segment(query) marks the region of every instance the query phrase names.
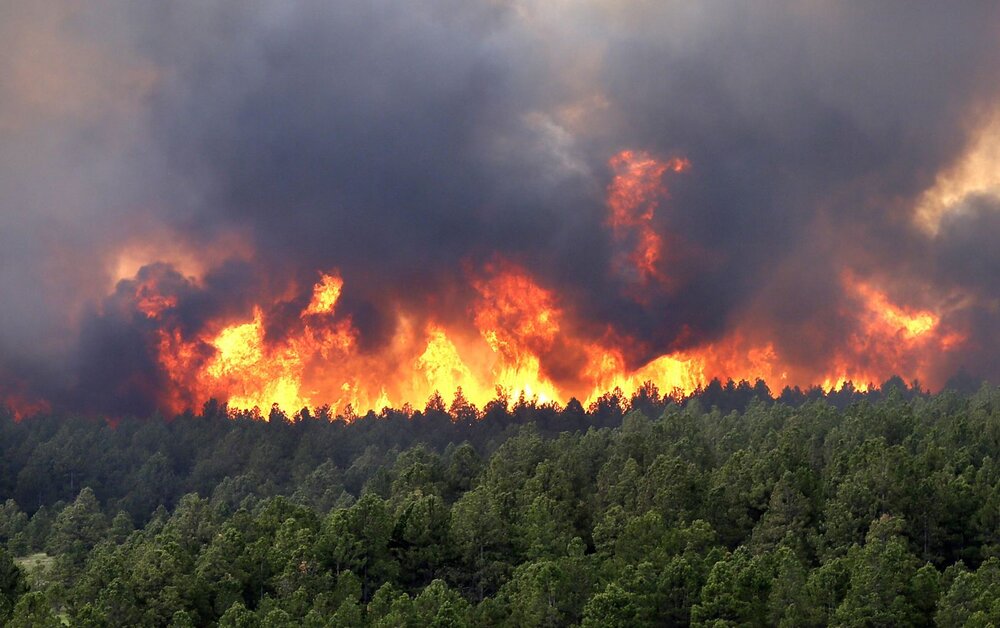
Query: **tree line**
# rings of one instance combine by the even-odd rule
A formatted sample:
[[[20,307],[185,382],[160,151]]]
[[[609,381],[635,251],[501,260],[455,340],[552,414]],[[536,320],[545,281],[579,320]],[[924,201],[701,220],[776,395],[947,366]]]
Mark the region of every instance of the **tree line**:
[[[212,401],[197,415],[108,420],[55,416],[19,421],[0,413],[0,623],[16,626],[74,625],[87,626],[359,626],[1000,625],[1000,391],[986,384],[974,392],[949,391],[932,395],[892,379],[870,393],[784,390],[775,400],[764,384],[714,382],[690,398],[664,397],[650,384],[628,398],[614,391],[587,407],[572,401],[564,407],[502,394],[479,410],[458,394],[449,406],[436,396],[420,411],[406,409],[331,418],[327,408],[288,415],[274,407],[267,422],[253,412],[235,413]]]

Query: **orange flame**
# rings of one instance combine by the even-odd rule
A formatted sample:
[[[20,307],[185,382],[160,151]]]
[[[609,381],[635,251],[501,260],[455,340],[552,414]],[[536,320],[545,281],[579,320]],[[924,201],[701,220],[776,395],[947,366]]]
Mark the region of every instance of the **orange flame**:
[[[158,292],[155,281],[147,281],[143,282],[139,282],[136,287],[136,299],[135,304],[137,309],[148,318],[153,319],[159,318],[163,312],[178,305],[177,298],[173,295],[165,295]]]
[[[607,190],[609,215],[607,221],[616,240],[631,247],[626,256],[628,264],[644,282],[654,278],[661,282],[666,279],[659,267],[663,251],[663,241],[653,225],[654,216],[661,200],[667,196],[667,190],[661,179],[667,171],[678,173],[687,171],[690,167],[689,160],[681,158],[672,158],[664,162],[654,158],[647,153],[625,150],[612,157],[610,165],[615,175]]]
[[[51,411],[51,406],[46,400],[37,398],[24,392],[12,392],[0,396],[0,408],[5,407],[9,409],[12,413],[15,421],[19,421],[27,417],[49,412]]]
[[[933,354],[957,349],[965,336],[942,323],[942,312],[897,305],[881,288],[846,271],[840,281],[854,309],[837,313],[853,331],[832,349],[822,364],[796,364],[781,355],[779,338],[748,323],[737,323],[723,336],[658,356],[642,364],[630,364],[626,347],[638,344],[624,330],[588,328],[554,287],[543,285],[524,268],[499,258],[479,271],[469,271],[472,300],[465,322],[439,320],[425,312],[387,307],[393,326],[389,339],[376,349],[362,347],[361,336],[350,317],[337,310],[346,284],[337,271],[321,272],[305,308],[279,326],[272,318],[302,292],[292,284],[276,302],[260,301],[243,320],[214,320],[193,338],[171,325],[167,312],[178,305],[175,297],[159,293],[155,279],[134,282],[136,310],[161,324],[155,345],[168,385],[161,402],[169,411],[197,407],[212,397],[227,400],[232,408],[268,408],[275,402],[288,411],[328,404],[334,412],[400,407],[440,394],[447,400],[459,393],[480,408],[496,396],[497,391],[561,403],[574,396],[588,404],[615,387],[628,397],[649,381],[671,393],[689,394],[716,377],[748,380],[763,379],[773,386],[818,384],[829,391],[854,381],[861,390],[892,375],[929,380]],[[654,279],[662,289],[669,283],[664,263],[663,236],[654,229],[654,214],[668,194],[662,178],[669,172],[682,173],[691,167],[686,159],[659,160],[644,152],[623,151],[609,161],[614,176],[607,190],[608,226],[615,241],[626,250],[619,268],[644,284]]]
[[[848,273],[843,282],[862,300],[866,310],[866,317],[872,327],[881,327],[883,335],[891,336],[896,335],[907,341],[912,341],[935,330],[939,322],[939,317],[928,311],[918,310],[910,310],[898,306],[892,303],[885,294],[878,291],[868,284],[854,280]]]
[[[343,286],[343,281],[339,276],[323,273],[321,276],[321,281],[315,285],[313,297],[308,306],[303,312],[303,316],[313,314],[332,314],[341,294]]]
[[[964,336],[955,330],[943,329],[939,315],[931,311],[900,306],[892,302],[886,293],[877,289],[871,284],[858,279],[850,272],[845,272],[840,279],[847,294],[853,296],[861,306],[854,316],[858,323],[858,329],[848,340],[848,350],[840,357],[836,374],[823,380],[825,388],[841,385],[846,381],[873,382],[886,378],[889,373],[905,373],[912,378],[926,380],[930,375],[931,360],[940,352],[951,350],[964,341]]]
[[[538,284],[522,267],[498,261],[471,282],[478,296],[470,309],[476,334],[431,321],[421,330],[404,311],[397,312],[396,331],[385,347],[372,353],[361,352],[351,319],[335,320],[336,305],[345,283],[336,273],[324,273],[314,287],[311,300],[299,316],[300,325],[281,339],[267,340],[265,309],[255,307],[251,320],[227,325],[197,339],[184,339],[178,331],[160,331],[160,361],[177,390],[163,401],[174,410],[201,403],[211,397],[227,399],[233,408],[268,408],[273,402],[288,410],[328,403],[334,411],[401,406],[440,393],[447,399],[460,390],[469,401],[480,406],[495,397],[498,386],[510,394],[563,403],[573,396],[589,403],[616,387],[628,397],[650,380],[666,391],[688,395],[714,377],[753,380],[761,377],[773,385],[816,384],[833,391],[851,380],[860,390],[903,369],[908,377],[923,377],[926,372],[928,350],[947,351],[962,339],[955,332],[942,330],[937,313],[895,305],[886,294],[846,273],[841,281],[860,306],[852,315],[857,329],[819,372],[785,366],[771,342],[754,343],[750,332],[737,329],[719,340],[690,349],[662,355],[632,369],[614,337],[594,339],[581,332],[555,292]],[[548,371],[552,355],[575,351],[578,357],[575,374],[557,376]]]

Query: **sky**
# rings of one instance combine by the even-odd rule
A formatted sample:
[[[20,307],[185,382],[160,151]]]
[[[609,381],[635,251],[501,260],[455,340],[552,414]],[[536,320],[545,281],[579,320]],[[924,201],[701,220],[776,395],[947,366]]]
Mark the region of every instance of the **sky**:
[[[889,368],[938,388],[958,371],[1000,381],[1000,11],[994,3],[701,2],[586,0],[239,1],[151,3],[0,1],[0,392],[82,410],[151,411],[168,380],[151,331],[163,322],[137,315],[137,287],[150,282],[170,297],[171,327],[193,338],[218,321],[249,320],[253,306],[269,302],[267,337],[287,335],[320,272],[336,271],[345,284],[337,315],[350,320],[360,353],[376,354],[399,336],[399,311],[449,327],[471,326],[478,278],[496,268],[519,268],[553,295],[580,337],[617,343],[628,369],[636,369],[659,356],[694,351],[740,336],[747,346],[764,345],[793,384],[814,384],[836,355],[883,373]],[[932,315],[940,342],[897,353],[872,336],[862,312],[873,290],[902,313]],[[685,165],[654,171],[624,228],[609,218],[616,184],[646,163]],[[541,374],[557,384],[581,379],[567,343],[554,343],[541,355]],[[647,236],[660,244],[651,271],[636,267],[634,254]]]

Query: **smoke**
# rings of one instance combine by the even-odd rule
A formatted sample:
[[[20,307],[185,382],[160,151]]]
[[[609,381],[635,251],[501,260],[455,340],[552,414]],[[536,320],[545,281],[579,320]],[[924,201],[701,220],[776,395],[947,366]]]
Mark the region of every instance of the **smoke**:
[[[968,335],[962,352],[933,365],[937,385],[960,368],[998,380],[998,189],[979,190],[953,201],[933,234],[914,220],[923,195],[968,152],[997,106],[999,12],[987,3],[853,6],[833,2],[724,4],[591,0],[570,5],[532,0],[152,3],[103,0],[85,10],[71,2],[29,3],[0,0],[0,351],[0,373],[61,406],[122,412],[151,410],[165,381],[150,341],[152,323],[136,311],[136,287],[147,281],[175,299],[170,323],[191,334],[211,321],[245,319],[254,303],[274,303],[267,333],[279,338],[293,325],[319,270],[339,269],[346,286],[338,315],[352,318],[364,351],[374,351],[391,339],[399,306],[450,324],[468,325],[473,273],[499,258],[529,270],[591,334],[618,337],[633,368],[663,353],[697,347],[739,329],[769,340],[791,373],[812,373],[856,331],[855,300],[841,280],[844,270],[883,287],[900,305],[942,311],[942,322]],[[662,272],[670,281],[638,281],[619,272],[621,252],[606,224],[610,158],[626,148],[691,161],[689,171],[663,179],[668,192],[650,220],[663,239]],[[573,365],[554,355],[544,367],[559,378],[573,379]]]

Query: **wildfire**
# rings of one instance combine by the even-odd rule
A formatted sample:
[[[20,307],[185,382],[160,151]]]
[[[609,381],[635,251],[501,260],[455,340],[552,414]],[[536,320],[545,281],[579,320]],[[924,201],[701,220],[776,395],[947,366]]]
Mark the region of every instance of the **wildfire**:
[[[559,313],[551,294],[538,287],[522,270],[512,266],[496,271],[474,285],[480,296],[473,315],[481,336],[477,341],[450,335],[445,328],[433,322],[417,334],[405,313],[399,313],[395,336],[382,353],[368,355],[358,350],[351,319],[331,320],[344,284],[336,273],[324,273],[314,288],[309,305],[300,313],[301,326],[282,340],[267,342],[265,311],[255,307],[252,320],[223,327],[216,334],[191,341],[180,341],[176,335],[164,335],[161,344],[161,362],[173,380],[196,391],[173,400],[221,397],[237,408],[268,407],[273,403],[292,409],[329,403],[334,409],[378,407],[428,398],[436,392],[452,397],[459,388],[475,403],[485,403],[499,387],[545,400],[560,398],[558,389],[542,374],[538,353],[550,346],[559,330]],[[207,347],[210,357],[193,367],[194,346]]]
[[[325,273],[321,275],[321,280],[314,288],[313,297],[308,306],[302,313],[303,316],[313,314],[329,314],[333,313],[337,302],[340,297],[343,286],[343,280],[338,276]]]
[[[608,187],[608,223],[616,240],[627,248],[624,262],[618,262],[622,269],[632,269],[644,283],[652,279],[662,282],[667,279],[660,269],[660,264],[663,253],[663,239],[653,224],[655,213],[660,203],[668,194],[662,180],[666,172],[683,173],[691,167],[687,159],[677,158],[661,161],[644,152],[625,150],[614,156],[609,162],[615,176]]]
[[[918,379],[925,378],[932,358],[938,352],[951,350],[965,339],[959,332],[942,328],[940,316],[932,311],[901,306],[892,302],[886,293],[869,283],[858,279],[851,272],[844,272],[841,281],[847,294],[854,297],[861,307],[854,315],[859,324],[858,331],[849,338],[848,349],[841,358],[837,376],[827,380],[835,385],[846,380],[857,382],[874,382],[885,377],[886,372],[906,372]]]
[[[238,407],[267,407],[269,401],[287,408],[297,408],[308,403],[299,393],[302,371],[302,360],[295,348],[290,346],[265,347],[262,312],[258,307],[251,322],[225,328],[210,342],[217,352],[204,368],[205,377],[229,390],[229,402]]]
[[[325,269],[312,287],[290,284],[268,299],[263,297],[241,317],[204,321],[195,332],[179,322],[180,295],[201,285],[200,273],[213,265],[211,260],[186,261],[200,276],[183,274],[170,263],[148,264],[117,284],[115,295],[131,295],[131,306],[154,330],[151,343],[162,372],[160,405],[171,412],[197,407],[211,398],[226,400],[233,409],[269,408],[275,403],[288,412],[329,404],[331,411],[351,416],[354,412],[413,404],[440,395],[445,401],[459,395],[481,408],[499,393],[561,403],[574,397],[588,404],[616,387],[627,397],[651,381],[670,394],[689,394],[714,378],[763,379],[773,386],[818,384],[829,391],[851,381],[861,390],[894,374],[926,380],[934,353],[955,350],[965,337],[943,324],[941,312],[896,304],[879,286],[845,271],[840,278],[842,291],[854,306],[838,313],[849,333],[821,362],[801,365],[781,354],[775,333],[746,322],[733,323],[728,333],[634,364],[625,348],[639,344],[626,330],[588,326],[555,286],[542,284],[527,268],[498,257],[490,264],[466,271],[470,300],[466,317],[437,318],[434,312],[409,310],[397,303],[386,303],[392,334],[377,347],[366,347],[352,317],[340,311],[341,296],[351,288],[336,269]],[[642,151],[622,151],[609,161],[614,176],[607,189],[609,237],[624,251],[618,262],[626,283],[638,281],[644,290],[670,290],[663,236],[656,230],[655,214],[668,193],[663,180],[668,173],[683,173],[691,166],[685,158],[658,159]],[[23,410],[39,407],[9,393],[3,401]],[[298,311],[289,311],[293,303],[307,303]]]
[[[428,338],[426,348],[416,361],[417,370],[424,373],[429,383],[436,390],[446,390],[455,386],[455,382],[461,382],[468,390],[470,383],[474,381],[474,376],[469,368],[462,359],[455,345],[448,337],[444,329],[437,327],[431,327],[428,331]],[[477,394],[478,390],[472,393]]]
[[[715,377],[761,378],[778,385],[804,382],[790,375],[770,342],[750,343],[751,334],[738,329],[721,339],[690,350],[663,355],[632,369],[613,337],[587,338],[554,291],[539,284],[523,267],[497,261],[471,282],[477,297],[469,310],[476,335],[432,321],[420,330],[406,312],[398,311],[394,338],[383,348],[370,354],[359,350],[351,318],[335,318],[338,300],[346,286],[337,272],[322,273],[299,317],[300,325],[282,338],[268,340],[266,308],[255,307],[250,321],[234,322],[200,338],[186,339],[177,330],[161,332],[159,355],[170,380],[181,393],[164,398],[174,410],[214,397],[227,399],[232,408],[266,408],[275,402],[287,410],[329,404],[336,411],[399,406],[440,394],[446,399],[459,392],[479,407],[494,397],[498,387],[510,394],[560,402],[576,397],[588,403],[615,387],[628,396],[648,381],[671,393],[689,394]],[[903,364],[915,376],[922,375],[926,349],[947,350],[955,343],[954,334],[943,333],[936,313],[895,305],[885,293],[845,272],[842,279],[845,289],[857,300],[856,331],[842,351],[830,357],[825,372],[811,374],[812,380],[830,391],[852,381],[860,390],[887,377]],[[561,378],[548,370],[552,354],[568,351],[568,347],[580,350],[576,373]],[[137,307],[143,307],[150,286],[137,283]]]
[[[19,421],[26,416],[31,416],[51,411],[51,405],[43,399],[38,399],[23,392],[17,391],[4,394],[0,390],[0,408],[6,407],[11,411],[15,421]]]
[[[893,304],[884,293],[878,291],[868,284],[854,281],[847,275],[844,282],[861,298],[872,326],[884,326],[883,335],[897,335],[908,341],[912,341],[933,331],[939,323],[939,317],[928,311],[906,309]]]

